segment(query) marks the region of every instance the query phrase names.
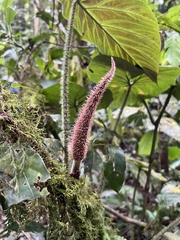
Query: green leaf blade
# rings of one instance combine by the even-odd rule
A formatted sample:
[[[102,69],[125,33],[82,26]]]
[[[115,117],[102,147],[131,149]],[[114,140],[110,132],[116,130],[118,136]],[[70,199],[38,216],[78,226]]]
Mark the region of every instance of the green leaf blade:
[[[118,193],[120,190],[124,181],[126,165],[125,158],[122,151],[119,147],[113,147],[109,149],[109,154],[110,154],[108,162],[107,161],[104,165],[104,175],[109,187]]]
[[[113,96],[113,103],[115,107],[119,107],[122,103],[126,95],[127,91],[129,87],[129,81],[133,82],[133,86],[131,86],[131,91],[128,99],[127,104],[133,106],[137,106],[141,104],[143,99],[147,99],[158,95],[164,92],[169,89],[173,85],[174,85],[176,81],[176,77],[180,75],[180,68],[176,67],[159,67],[159,73],[157,79],[157,84],[150,79],[144,72],[143,69],[129,63],[121,58],[115,58],[114,59],[116,63],[116,72],[113,81],[110,83],[109,88],[112,92]],[[100,55],[91,60],[88,69],[88,76],[91,81],[98,82],[99,80],[108,70],[110,63],[110,57],[104,55]]]
[[[153,131],[146,132],[142,137],[139,143],[138,150],[138,154],[142,156],[148,156],[150,155],[153,142],[153,137],[154,131],[152,130]],[[159,135],[158,135],[156,140],[155,147],[156,148],[157,148],[159,140]]]
[[[10,25],[11,23],[14,19],[16,15],[16,11],[10,7],[7,7],[5,13],[5,19],[6,23]]]
[[[111,0],[107,1],[101,0],[97,1],[95,0],[89,1],[80,1],[77,5],[74,25],[84,40],[88,41],[96,45],[103,54],[120,57],[127,61],[132,63],[135,62],[140,66],[153,81],[156,81],[158,69],[160,46],[160,39],[158,31],[158,25],[155,17],[144,0],[129,0],[125,1],[119,0]],[[65,17],[68,18],[70,5],[71,1],[61,0],[63,7],[63,12]]]
[[[14,1],[15,0],[3,0],[1,5],[2,7],[3,12],[5,12],[8,7],[11,7]]]
[[[11,146],[6,143],[0,145],[0,149],[4,151],[1,154],[0,163],[2,175],[1,173],[0,178],[4,179],[3,188],[3,193],[9,207],[10,206],[16,204],[25,200],[31,200],[48,195],[47,188],[44,187],[41,189],[35,185],[41,182],[45,182],[50,178],[50,174],[43,161],[40,155],[35,152],[30,148],[26,147],[21,143],[16,143]]]

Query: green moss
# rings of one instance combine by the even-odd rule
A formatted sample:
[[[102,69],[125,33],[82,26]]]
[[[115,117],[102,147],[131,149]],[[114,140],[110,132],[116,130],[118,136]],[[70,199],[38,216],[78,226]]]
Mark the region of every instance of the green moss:
[[[86,179],[82,179],[78,180],[70,177],[65,167],[61,164],[56,163],[51,174],[52,178],[48,182],[48,189],[50,193],[47,199],[47,206],[49,210],[49,222],[48,239],[76,239],[93,240],[114,239],[118,239],[116,234],[110,227],[110,222],[104,216],[104,211],[98,195],[91,190],[87,184]]]
[[[52,157],[43,143],[43,131],[39,127],[41,120],[39,109],[31,107],[27,102],[20,101],[16,95],[7,90],[0,88],[0,128],[1,132],[0,137],[0,143],[6,141],[10,144],[13,144],[17,141],[32,147],[43,159],[51,175],[51,179],[44,183],[36,183],[37,187],[41,189],[46,186],[50,195],[43,198],[39,198],[32,201],[25,201],[7,208],[6,213],[7,218],[5,222],[7,227],[5,230],[9,234],[12,230],[17,232],[26,231],[32,226],[34,226],[33,231],[36,231],[36,225],[33,225],[34,222],[42,226],[46,226],[46,239],[52,240],[75,239],[92,240],[119,239],[114,231],[110,228],[110,222],[105,218],[103,213],[104,211],[98,195],[91,190],[87,183],[85,178],[77,180],[71,177],[67,171],[65,166],[56,159],[52,160]]]

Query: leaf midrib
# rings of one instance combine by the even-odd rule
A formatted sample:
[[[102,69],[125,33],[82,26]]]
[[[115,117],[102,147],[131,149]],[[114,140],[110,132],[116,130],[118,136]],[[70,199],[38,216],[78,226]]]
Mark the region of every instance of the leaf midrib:
[[[121,46],[119,44],[106,30],[102,27],[103,26],[99,24],[96,20],[87,10],[82,4],[78,1],[79,6],[83,9],[88,16],[94,20],[92,21],[96,21],[95,22],[108,36],[116,43],[117,43],[117,45],[121,47],[126,54],[128,56],[134,61],[135,61],[134,58],[131,57],[126,51],[127,50],[124,50],[125,49]]]

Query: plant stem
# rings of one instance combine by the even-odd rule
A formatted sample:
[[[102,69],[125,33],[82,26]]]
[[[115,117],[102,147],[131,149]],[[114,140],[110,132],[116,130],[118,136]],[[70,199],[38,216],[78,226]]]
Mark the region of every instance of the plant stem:
[[[135,181],[134,191],[133,194],[132,205],[131,216],[133,219],[134,215],[134,209],[135,201],[136,193],[138,185],[139,177],[140,177],[141,167],[139,167],[137,177]]]
[[[144,194],[143,205],[142,215],[141,220],[144,221],[145,217],[146,210],[147,206],[148,195],[150,184],[151,175],[152,165],[154,157],[154,153],[156,142],[157,135],[158,125],[156,125],[154,131],[152,143],[151,152],[149,158],[149,164],[148,169],[146,182],[144,190]]]
[[[153,164],[155,148],[157,136],[159,124],[162,117],[169,102],[173,91],[175,87],[176,86],[171,86],[167,97],[163,107],[156,121],[153,120],[150,110],[149,110],[147,105],[144,106],[147,108],[149,116],[152,122],[155,127],[153,137],[151,150],[149,158],[149,164],[148,169],[146,182],[145,186],[144,193],[143,207],[141,220],[144,221],[145,217],[146,210],[147,206],[148,195],[150,184],[151,175],[152,165]]]
[[[63,161],[67,168],[68,168],[68,157],[69,159],[68,152],[69,132],[69,114],[68,95],[68,82],[69,62],[69,57],[71,48],[73,29],[73,25],[75,13],[76,5],[77,0],[73,0],[71,7],[71,11],[70,12],[67,30],[67,34],[65,43],[64,48],[64,56],[63,69],[63,73],[61,81],[61,97],[60,102],[61,106],[62,124],[62,135],[63,141],[62,139],[63,151]]]
[[[147,111],[152,124],[153,124],[154,126],[155,122],[149,108],[145,100],[143,100],[143,103]]]
[[[134,209],[135,201],[136,193],[138,185],[140,174],[141,170],[141,166],[140,168],[139,166],[137,176],[135,180],[134,193],[133,191],[132,205],[131,214],[131,218],[135,217],[134,216]],[[135,238],[135,228],[133,225],[131,228],[131,240],[134,240]]]
[[[119,113],[117,119],[113,130],[116,131],[117,128],[121,117],[123,111],[128,99],[131,89],[133,85],[133,84],[129,82],[129,84],[127,92],[124,99]]]

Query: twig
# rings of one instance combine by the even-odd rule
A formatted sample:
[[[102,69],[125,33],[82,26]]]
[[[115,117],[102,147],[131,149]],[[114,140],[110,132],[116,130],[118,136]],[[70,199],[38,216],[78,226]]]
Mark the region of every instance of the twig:
[[[154,126],[155,122],[149,108],[145,100],[143,100],[143,103],[147,111],[152,124],[153,124]]]
[[[174,227],[180,224],[180,217],[177,218],[167,226],[163,229],[151,239],[153,240],[157,240],[161,237],[162,237],[163,234],[167,232],[167,231],[173,227]]]
[[[134,208],[135,202],[136,192],[138,187],[139,179],[141,171],[141,167],[139,167],[138,170],[137,176],[135,180],[134,193],[133,191],[132,205],[131,216],[133,219],[134,215]]]
[[[146,227],[147,225],[147,223],[137,220],[131,218],[123,215],[124,214],[119,213],[110,207],[106,205],[103,205],[104,208],[108,211],[124,221],[125,222],[131,223],[137,225],[141,227]]]

